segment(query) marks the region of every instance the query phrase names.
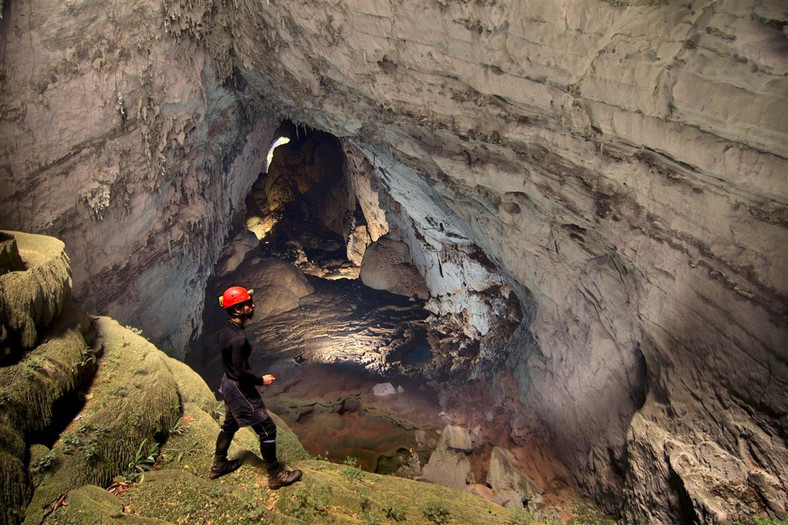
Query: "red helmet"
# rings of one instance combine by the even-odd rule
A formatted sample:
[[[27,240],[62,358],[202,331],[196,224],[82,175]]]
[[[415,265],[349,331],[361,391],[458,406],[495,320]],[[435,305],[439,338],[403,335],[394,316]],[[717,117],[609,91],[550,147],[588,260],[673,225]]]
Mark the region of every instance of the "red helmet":
[[[240,286],[234,286],[225,290],[222,296],[219,297],[219,303],[222,308],[228,309],[238,304],[248,301],[252,299],[253,290],[248,288],[248,290]]]

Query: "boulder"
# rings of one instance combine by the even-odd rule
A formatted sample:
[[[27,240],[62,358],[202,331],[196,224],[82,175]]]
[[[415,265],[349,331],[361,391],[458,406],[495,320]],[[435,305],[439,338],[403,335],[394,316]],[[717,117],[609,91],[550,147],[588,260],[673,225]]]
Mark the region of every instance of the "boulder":
[[[429,295],[424,278],[410,261],[410,250],[404,242],[395,240],[387,235],[382,237],[367,247],[361,264],[360,277],[363,283],[370,288],[389,291],[396,294],[410,297],[414,296],[426,299]]]
[[[445,442],[447,448],[467,453],[471,452],[472,448],[472,442],[470,434],[467,429],[454,425],[449,425],[444,428],[442,435],[442,441]]]
[[[373,386],[373,394],[378,397],[385,397],[393,395],[397,393],[395,389],[391,383],[385,382],[387,383],[379,383]]]
[[[467,485],[474,482],[471,464],[465,451],[470,451],[470,437],[466,430],[456,426],[448,425],[443,431],[436,448],[430,457],[428,462],[423,469],[423,478],[434,483],[464,491]]]
[[[516,470],[511,453],[506,449],[499,447],[494,447],[491,454],[490,463],[487,478],[487,483],[495,494],[493,501],[511,509],[520,509],[525,506],[534,512],[543,501],[541,495],[543,491],[533,480]]]
[[[248,258],[252,257],[255,253],[260,254],[260,245],[257,236],[253,232],[248,229],[243,229],[237,233],[225,244],[215,269],[215,275],[220,276],[225,276],[239,268]]]
[[[21,351],[33,348],[39,339],[40,331],[48,326],[60,313],[71,296],[71,270],[63,241],[50,237],[7,230],[6,235],[10,235],[16,240],[20,257],[27,271],[13,271],[0,275],[0,360],[17,358]]]
[[[248,259],[234,271],[220,279],[217,288],[217,298],[227,286],[241,285],[255,290],[254,297],[256,305],[255,320],[287,311],[297,307],[301,298],[314,293],[314,288],[309,282],[306,276],[293,264],[274,258],[261,259],[253,257]],[[217,303],[213,317],[223,318]]]

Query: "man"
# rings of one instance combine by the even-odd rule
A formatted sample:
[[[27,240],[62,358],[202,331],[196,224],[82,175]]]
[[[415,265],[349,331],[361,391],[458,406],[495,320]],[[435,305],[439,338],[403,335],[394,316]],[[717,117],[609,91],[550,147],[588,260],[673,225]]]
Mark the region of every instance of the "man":
[[[217,440],[214,461],[208,477],[214,479],[234,471],[241,466],[242,461],[238,459],[227,460],[227,452],[235,433],[240,427],[250,426],[260,438],[260,450],[268,472],[268,487],[273,490],[292,484],[301,479],[302,474],[300,470],[290,471],[280,470],[276,452],[276,426],[267,412],[257,389],[258,386],[270,386],[276,379],[271,373],[260,376],[252,372],[248,362],[251,348],[243,329],[248,320],[252,318],[255,306],[252,296],[253,291],[239,286],[234,286],[227,289],[219,299],[220,304],[228,313],[229,319],[219,332],[219,343],[224,371],[220,389],[225,405],[225,418]]]

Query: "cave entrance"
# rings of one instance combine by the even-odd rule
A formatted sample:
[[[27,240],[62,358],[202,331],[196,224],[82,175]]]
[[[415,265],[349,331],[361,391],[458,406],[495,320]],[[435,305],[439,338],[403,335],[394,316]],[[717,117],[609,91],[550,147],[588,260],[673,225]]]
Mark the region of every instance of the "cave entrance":
[[[291,426],[309,452],[340,463],[353,456],[365,470],[392,474],[409,463],[416,454],[425,463],[443,426],[437,395],[422,376],[420,368],[430,362],[432,355],[427,338],[425,300],[366,287],[358,278],[365,249],[372,241],[355,192],[341,141],[332,135],[287,123],[280,127],[266,173],[262,173],[249,194],[244,227],[232,235],[208,285],[207,296],[217,296],[229,285],[240,284],[255,289],[256,314],[244,329],[254,350],[249,362],[255,371],[274,373],[278,381],[262,393],[267,406]],[[205,354],[197,368],[212,387],[217,388],[223,369],[212,337],[226,320],[226,315],[208,300],[204,316]]]

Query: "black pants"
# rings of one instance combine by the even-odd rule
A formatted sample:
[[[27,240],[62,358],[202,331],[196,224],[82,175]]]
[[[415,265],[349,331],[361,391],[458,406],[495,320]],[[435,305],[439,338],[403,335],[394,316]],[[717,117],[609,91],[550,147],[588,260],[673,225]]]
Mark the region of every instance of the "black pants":
[[[261,422],[249,425],[259,437],[260,443],[260,450],[269,474],[275,474],[278,470],[278,462],[276,454],[276,425],[266,412],[266,416]],[[240,425],[231,412],[230,407],[225,405],[226,413],[216,445],[216,456],[222,459],[226,459],[228,449],[234,435],[241,426],[248,426],[246,425]]]

